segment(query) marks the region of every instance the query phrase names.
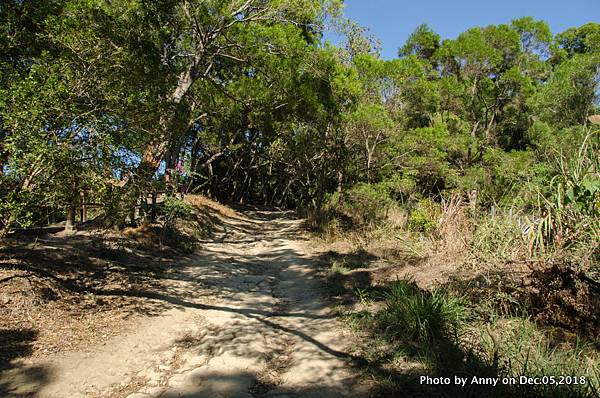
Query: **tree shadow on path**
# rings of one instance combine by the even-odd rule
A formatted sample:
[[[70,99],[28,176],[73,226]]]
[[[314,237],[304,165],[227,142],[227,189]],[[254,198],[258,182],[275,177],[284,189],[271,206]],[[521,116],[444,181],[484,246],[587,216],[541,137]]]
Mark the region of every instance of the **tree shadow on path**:
[[[38,332],[32,329],[23,328],[25,329],[0,329],[0,397],[8,397],[21,398],[34,396],[39,386],[48,382],[51,377],[51,373],[48,368],[41,366],[28,366],[23,364],[18,360],[31,355]]]

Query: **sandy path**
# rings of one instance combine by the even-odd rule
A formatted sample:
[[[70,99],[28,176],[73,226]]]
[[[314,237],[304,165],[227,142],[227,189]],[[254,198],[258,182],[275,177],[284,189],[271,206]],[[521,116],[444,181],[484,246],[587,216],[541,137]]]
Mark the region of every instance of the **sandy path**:
[[[285,213],[246,212],[246,219],[228,219],[225,233],[214,241],[203,243],[201,252],[193,257],[166,281],[164,291],[152,297],[168,304],[171,308],[158,317],[143,318],[135,328],[100,347],[92,347],[87,351],[66,354],[16,374],[5,374],[1,377],[11,379],[13,397],[35,396],[44,397],[120,397],[140,398],[157,397],[169,398],[182,397],[361,397],[369,395],[348,369],[346,350],[347,339],[319,295],[319,282],[314,276],[314,262],[308,257],[306,243],[300,240],[300,221],[289,218]]]

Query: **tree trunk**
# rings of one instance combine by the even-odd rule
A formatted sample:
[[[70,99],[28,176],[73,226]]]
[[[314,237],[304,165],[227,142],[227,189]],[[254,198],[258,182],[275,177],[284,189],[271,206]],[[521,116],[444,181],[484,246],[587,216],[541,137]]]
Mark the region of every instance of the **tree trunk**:
[[[156,192],[152,192],[151,197],[151,204],[150,219],[153,224],[156,220],[156,212],[157,200],[157,196]]]
[[[0,241],[2,241],[9,233],[10,232],[13,221],[13,217],[11,216],[9,216],[7,220],[5,220],[6,223],[1,226],[0,231]]]
[[[342,169],[339,169],[337,172],[338,181],[337,192],[341,194],[343,190],[343,188],[344,174]]]
[[[67,215],[65,227],[65,232],[71,234],[69,233],[73,233],[76,231],[75,222],[75,218],[76,210],[74,205],[70,205],[67,209]]]
[[[82,223],[86,222],[87,220],[87,207],[86,200],[87,200],[85,192],[81,192],[80,207],[80,219]]]
[[[479,121],[475,122],[470,134],[471,138],[471,139],[468,146],[467,161],[468,165],[472,165],[473,155],[473,148],[476,138],[477,128],[478,130],[479,125]]]
[[[170,96],[169,100],[173,106],[166,114],[161,117],[155,136],[146,146],[143,152],[141,161],[137,168],[135,174],[125,183],[124,190],[126,195],[125,206],[131,205],[144,190],[144,186],[148,184],[154,176],[171,145],[178,141],[178,138],[184,134],[187,128],[190,115],[190,111],[182,102],[183,98],[187,95],[191,87],[197,78],[196,67],[198,59],[195,59],[187,70],[180,75],[177,85]]]

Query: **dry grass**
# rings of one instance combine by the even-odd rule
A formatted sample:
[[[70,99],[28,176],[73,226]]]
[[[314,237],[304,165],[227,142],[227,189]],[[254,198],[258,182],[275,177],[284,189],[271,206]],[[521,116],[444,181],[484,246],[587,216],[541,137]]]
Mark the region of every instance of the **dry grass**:
[[[207,209],[212,210],[218,215],[222,217],[242,220],[249,221],[249,219],[242,214],[229,207],[219,203],[202,195],[186,195],[184,199],[185,202],[199,209]]]
[[[573,259],[561,251],[537,250],[532,244],[531,234],[525,227],[530,219],[526,214],[499,212],[493,216],[476,212],[459,197],[452,197],[440,204],[434,229],[426,232],[411,231],[394,215],[395,219],[370,229],[348,233],[338,232],[332,241],[323,240],[324,250],[341,250],[349,256],[359,248],[376,257],[378,261],[365,264],[365,268],[349,270],[330,261],[331,273],[335,273],[336,288],[355,298],[341,301],[339,311],[346,314],[352,323],[366,324],[381,307],[380,303],[358,306],[398,280],[413,280],[420,288],[431,292],[438,288],[468,300],[473,315],[463,333],[448,352],[435,352],[435,346],[420,351],[425,364],[454,371],[465,366],[475,373],[490,372],[496,375],[533,376],[569,374],[583,376],[596,381],[588,386],[538,387],[521,390],[528,393],[559,397],[574,396],[598,396],[599,333],[600,291],[598,282],[591,281],[579,265],[582,259]],[[414,364],[407,368],[403,365],[414,349],[412,345],[402,346],[377,353],[372,349],[383,344],[380,336],[372,336],[367,325],[362,350],[389,371],[376,375],[384,391],[404,392],[411,386],[421,393],[423,386],[413,382],[411,374],[425,372]],[[368,275],[358,283],[353,283],[356,270]],[[455,364],[449,360],[456,352],[463,356]],[[398,378],[400,384],[391,381],[390,374]]]
[[[414,233],[406,229],[408,217],[406,212],[398,208],[388,211],[388,219],[382,224],[375,228],[344,232],[334,226],[325,228],[320,238],[315,238],[322,250],[350,256],[354,253],[365,252],[377,260],[359,266],[363,271],[370,272],[373,283],[383,283],[401,278],[413,279],[421,288],[429,288],[445,283],[457,274],[466,272],[463,266],[469,253],[469,247],[473,242],[474,224],[469,215],[469,208],[458,195],[442,203],[435,223],[436,227],[430,234]]]
[[[189,216],[179,218],[173,221],[172,225],[166,225],[163,219],[159,216],[159,222],[151,224],[144,222],[138,226],[125,228],[122,232],[123,236],[137,242],[142,246],[163,250],[174,249],[186,252],[194,252],[197,241],[211,238],[216,230],[220,229],[226,220],[248,220],[244,215],[230,208],[201,195],[186,195],[183,200],[192,207]]]
[[[441,214],[438,220],[435,235],[437,250],[448,255],[460,255],[466,251],[470,244],[472,237],[474,226],[472,221],[469,217],[467,207],[460,196],[454,195],[448,200],[444,200],[441,205]]]
[[[129,227],[122,230],[122,235],[127,238],[132,239],[144,245],[149,246],[160,246],[160,227],[156,225],[151,225],[147,223],[144,223],[137,227]]]
[[[27,357],[44,357],[51,354],[79,349],[94,344],[101,344],[123,331],[131,327],[142,314],[154,313],[161,310],[143,298],[119,296],[102,297],[86,292],[85,285],[99,284],[104,289],[130,289],[132,279],[118,271],[108,271],[96,277],[94,282],[87,280],[88,276],[102,270],[104,266],[76,262],[77,269],[64,264],[72,259],[67,255],[58,260],[47,257],[40,259],[44,264],[39,268],[55,275],[58,280],[47,277],[37,271],[38,265],[35,255],[20,255],[20,264],[12,264],[13,267],[25,264],[29,272],[3,269],[0,274],[9,276],[22,275],[1,284],[0,305],[0,331],[15,335],[25,332],[31,332],[32,340],[14,348],[10,342],[0,340],[0,364],[12,358]],[[75,280],[78,274],[82,274],[78,290],[66,290],[60,281]],[[136,285],[139,289],[146,283],[136,277]],[[0,267],[6,266],[6,262],[0,261]],[[61,271],[50,271],[54,266]]]

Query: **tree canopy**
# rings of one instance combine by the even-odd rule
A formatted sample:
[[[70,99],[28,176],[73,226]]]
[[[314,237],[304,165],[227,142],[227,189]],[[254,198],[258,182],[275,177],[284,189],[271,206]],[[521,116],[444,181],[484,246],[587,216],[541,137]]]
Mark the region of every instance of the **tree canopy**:
[[[545,22],[526,17],[504,24],[472,28],[453,39],[443,39],[426,25],[419,25],[399,51],[399,59],[381,60],[374,40],[358,25],[340,19],[340,0],[174,0],[155,2],[125,0],[54,0],[45,2],[3,0],[0,5],[0,220],[3,230],[47,221],[48,214],[61,214],[78,200],[80,192],[91,192],[107,223],[122,224],[130,208],[145,194],[155,189],[205,193],[222,200],[319,210],[332,194],[343,195],[364,183],[392,198],[418,198],[479,189],[484,204],[506,200],[506,192],[526,188],[524,181],[547,181],[553,177],[545,156],[581,134],[591,115],[598,112],[600,65],[600,25],[591,23],[553,35]],[[346,47],[336,47],[322,41],[327,24],[341,26],[347,38]]]

